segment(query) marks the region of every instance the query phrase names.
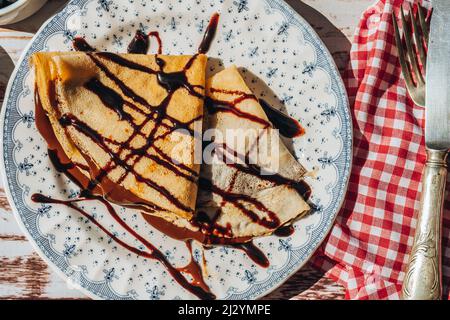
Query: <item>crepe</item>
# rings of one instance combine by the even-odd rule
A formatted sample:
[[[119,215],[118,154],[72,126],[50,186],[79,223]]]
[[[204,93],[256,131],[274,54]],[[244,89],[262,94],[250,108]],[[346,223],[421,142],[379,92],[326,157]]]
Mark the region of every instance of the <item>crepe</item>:
[[[71,52],[67,53],[35,53],[30,61],[35,67],[37,91],[55,135],[65,154],[85,175],[90,177],[91,183],[100,186],[105,196],[112,194],[113,189],[119,187],[150,206],[152,214],[170,219],[174,216],[189,220],[193,217],[197,192],[197,182],[200,166],[194,162],[194,133],[200,133],[203,110],[203,100],[205,81],[206,55],[176,56]]]
[[[253,95],[236,67],[233,66],[218,73],[207,81],[207,95],[211,101],[209,103],[210,112],[207,127],[213,128],[221,133],[222,137],[226,136],[227,130],[241,130],[241,132],[249,132],[247,142],[240,149],[238,144],[233,148],[229,147],[230,143],[229,139],[225,138],[227,148],[215,153],[227,154],[223,162],[202,166],[201,175],[202,182],[197,201],[197,212],[205,212],[219,226],[226,229],[226,234],[215,233],[220,236],[241,238],[259,236],[271,233],[279,227],[307,212],[310,208],[298,190],[299,186],[303,186],[302,179],[306,171],[303,167],[291,154],[281,141],[279,135],[273,130],[265,113],[259,102]],[[241,156],[252,149],[265,134],[267,149],[274,144],[278,147],[270,154],[264,150],[264,145],[254,152],[250,152],[246,164],[235,165],[226,163],[237,151]],[[211,192],[210,184],[219,191]],[[215,145],[220,144],[216,136]],[[234,159],[239,161],[239,156]],[[271,213],[276,216],[271,218]],[[231,111],[227,108],[236,109]]]
[[[210,164],[202,164],[196,210],[196,214],[191,221],[176,219],[170,222],[180,227],[200,232],[207,236],[201,240],[211,244],[245,242],[257,237],[273,233],[278,228],[306,214],[311,209],[304,197],[308,191],[303,179],[306,170],[291,154],[281,141],[277,131],[274,131],[271,124],[259,102],[248,87],[236,67],[232,66],[218,73],[207,80],[207,102],[208,114],[205,118],[205,135],[210,136],[206,130],[213,129],[216,134],[212,149],[216,161]],[[249,153],[248,165],[243,161],[237,164],[229,160],[239,160],[240,156],[245,155],[245,150],[251,149],[265,133],[267,145],[276,145],[275,152],[268,154],[261,148]],[[242,138],[245,132],[249,132],[243,145],[236,144],[234,149],[230,147],[230,140],[225,138],[227,130],[240,130],[237,135]],[[251,135],[254,130],[259,135]]]

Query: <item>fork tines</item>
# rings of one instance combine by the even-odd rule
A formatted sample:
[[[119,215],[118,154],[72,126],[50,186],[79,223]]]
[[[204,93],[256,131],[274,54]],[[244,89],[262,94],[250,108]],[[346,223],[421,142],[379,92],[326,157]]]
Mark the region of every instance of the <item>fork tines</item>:
[[[425,9],[418,5],[417,15],[414,14],[413,6],[410,3],[409,14],[407,18],[402,7],[400,11],[404,37],[404,43],[403,43],[396,17],[394,12],[392,15],[395,33],[395,37],[402,73],[405,79],[406,86],[411,97],[416,104],[421,106],[425,106],[425,86],[426,60],[426,46],[428,42],[429,32],[428,23],[426,17]]]

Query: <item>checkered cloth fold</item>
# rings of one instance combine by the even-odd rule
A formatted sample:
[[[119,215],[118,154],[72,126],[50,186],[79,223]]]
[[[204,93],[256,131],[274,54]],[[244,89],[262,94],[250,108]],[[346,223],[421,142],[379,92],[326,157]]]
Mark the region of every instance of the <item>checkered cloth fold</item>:
[[[421,187],[421,174],[426,160],[424,142],[424,109],[415,105],[408,95],[399,65],[391,15],[393,11],[397,13],[404,1],[382,0],[365,10],[356,32],[350,55],[350,63],[343,76],[349,95],[354,127],[354,151],[353,166],[346,200],[330,234],[311,262],[326,272],[328,276],[345,286],[347,299],[398,299],[408,260],[408,256],[413,240]],[[450,276],[450,183],[447,183],[442,241],[444,298],[449,298]]]

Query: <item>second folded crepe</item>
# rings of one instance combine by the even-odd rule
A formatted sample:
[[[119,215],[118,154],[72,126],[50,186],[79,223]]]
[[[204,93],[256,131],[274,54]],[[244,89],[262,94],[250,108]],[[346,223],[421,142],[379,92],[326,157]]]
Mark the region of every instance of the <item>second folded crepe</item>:
[[[179,239],[194,238],[206,244],[223,244],[247,242],[253,238],[273,233],[276,229],[306,214],[311,209],[305,200],[309,195],[310,190],[303,180],[306,170],[290,153],[281,141],[277,131],[275,131],[259,102],[247,85],[236,67],[232,66],[218,73],[207,80],[207,89],[206,108],[208,113],[205,117],[205,139],[213,138],[211,143],[204,143],[205,149],[204,162],[211,153],[211,163],[202,163],[199,184],[199,189],[195,215],[191,220],[181,219],[177,217],[170,222],[179,228],[174,228],[168,224],[157,219],[147,218],[150,223],[174,237]],[[237,143],[241,148],[232,145],[232,141],[226,139],[227,133],[244,143]],[[268,152],[264,148],[268,146],[276,146]],[[264,137],[265,143],[261,146],[260,142]],[[254,147],[259,144],[259,148]]]

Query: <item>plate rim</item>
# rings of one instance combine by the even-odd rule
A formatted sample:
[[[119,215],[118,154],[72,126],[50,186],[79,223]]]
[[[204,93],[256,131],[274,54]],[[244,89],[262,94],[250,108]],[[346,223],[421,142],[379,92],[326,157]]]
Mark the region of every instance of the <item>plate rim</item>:
[[[266,284],[266,287],[259,289],[260,292],[248,294],[244,299],[259,299],[271,293],[280,287],[309,262],[311,258],[323,243],[335,224],[336,219],[343,206],[348,190],[353,162],[353,151],[354,142],[353,125],[348,94],[344,82],[333,57],[317,33],[307,20],[294,10],[290,4],[283,0],[264,0],[268,4],[274,4],[279,6],[281,11],[287,11],[292,18],[297,19],[300,24],[312,37],[315,41],[314,46],[316,51],[320,49],[332,69],[326,72],[336,80],[341,97],[337,96],[337,101],[343,100],[342,111],[346,117],[341,121],[345,121],[348,127],[346,134],[341,135],[347,139],[348,145],[346,149],[348,160],[345,164],[342,192],[337,202],[336,209],[326,231],[322,229],[323,237],[314,245],[314,249],[307,255],[302,262],[295,264],[287,274],[283,275],[283,279],[274,285]],[[62,9],[46,20],[36,32],[22,52],[18,60],[6,86],[4,99],[0,113],[0,151],[2,155],[0,158],[0,168],[6,197],[11,205],[11,209],[18,224],[20,229],[24,234],[36,252],[57,275],[67,282],[71,281],[69,276],[52,261],[50,259],[39,246],[33,236],[25,226],[15,202],[10,188],[6,170],[4,150],[4,143],[5,117],[12,86],[22,63],[36,39],[50,23],[64,13],[72,5],[77,2],[91,1],[93,0],[70,0]],[[75,289],[93,299],[97,300],[102,298],[96,294],[90,291],[81,284],[77,284]],[[345,146],[345,140],[343,139],[343,149]],[[285,17],[285,12],[280,13]],[[237,294],[232,294],[231,299],[232,297]]]

